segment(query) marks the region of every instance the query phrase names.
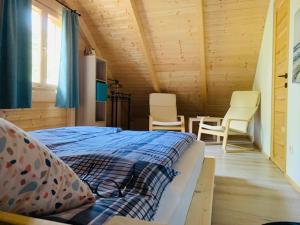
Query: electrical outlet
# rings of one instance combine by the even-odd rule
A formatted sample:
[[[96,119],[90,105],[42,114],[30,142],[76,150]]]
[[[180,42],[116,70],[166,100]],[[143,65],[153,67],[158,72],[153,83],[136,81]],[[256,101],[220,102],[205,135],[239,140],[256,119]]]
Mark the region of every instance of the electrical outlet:
[[[289,152],[293,154],[294,152],[293,145],[289,145]]]

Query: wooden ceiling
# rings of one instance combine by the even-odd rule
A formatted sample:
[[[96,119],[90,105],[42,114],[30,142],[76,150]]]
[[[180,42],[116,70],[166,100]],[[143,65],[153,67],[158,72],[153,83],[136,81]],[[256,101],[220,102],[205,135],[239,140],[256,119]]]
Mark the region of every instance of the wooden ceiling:
[[[98,48],[103,56],[109,63],[109,68],[114,78],[120,80],[125,90],[133,95],[133,118],[147,118],[149,110],[148,105],[148,94],[156,91],[176,93],[179,113],[188,116],[192,116],[205,113],[211,115],[223,116],[227,109],[232,91],[250,89],[255,72],[269,0],[203,0],[203,6],[201,0],[69,0],[68,2],[75,3],[90,31]],[[201,67],[206,61],[205,68]]]

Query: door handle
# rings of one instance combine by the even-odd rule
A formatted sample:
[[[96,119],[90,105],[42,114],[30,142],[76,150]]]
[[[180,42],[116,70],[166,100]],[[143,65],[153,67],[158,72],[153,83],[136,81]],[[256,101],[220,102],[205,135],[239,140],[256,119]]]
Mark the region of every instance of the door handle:
[[[288,77],[288,73],[283,74],[285,75],[279,75],[278,77],[287,79]]]

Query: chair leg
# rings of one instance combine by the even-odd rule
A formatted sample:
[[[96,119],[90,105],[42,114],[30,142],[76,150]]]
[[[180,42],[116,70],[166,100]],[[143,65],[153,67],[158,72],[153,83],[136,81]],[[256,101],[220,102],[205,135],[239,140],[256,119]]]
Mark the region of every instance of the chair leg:
[[[228,140],[228,135],[229,127],[229,123],[226,124],[228,125],[226,125],[223,139],[222,148],[225,153],[226,153],[226,148]]]
[[[200,126],[199,127],[197,139],[199,142],[201,139],[202,130]]]
[[[225,135],[224,135],[223,139],[222,148],[225,153],[226,153],[226,148],[228,140],[228,134],[227,134]]]
[[[185,121],[184,116],[179,116],[180,120],[182,124],[181,125],[181,132],[183,132],[184,134],[185,130]]]
[[[221,143],[221,137],[219,136],[217,136],[217,143]],[[221,125],[221,121],[220,120],[217,122],[217,126],[220,126]]]
[[[153,121],[152,116],[149,116],[149,131],[152,131],[153,129],[152,125],[153,127],[152,122]]]
[[[200,121],[199,126],[197,140],[200,141],[201,139],[202,129],[202,125],[204,122],[204,117],[202,117]]]

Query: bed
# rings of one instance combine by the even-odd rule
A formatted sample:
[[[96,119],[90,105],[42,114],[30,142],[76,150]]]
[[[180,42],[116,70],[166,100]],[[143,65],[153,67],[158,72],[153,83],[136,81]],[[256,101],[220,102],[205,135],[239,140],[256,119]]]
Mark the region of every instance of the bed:
[[[117,128],[81,127],[69,127],[36,131],[29,133],[48,147],[64,161],[98,194],[97,184],[101,186],[101,195],[93,205],[87,205],[61,213],[42,218],[59,222],[79,224],[100,224],[114,222],[120,216],[124,216],[156,222],[162,224],[170,224],[175,225],[184,224],[187,216],[199,175],[204,161],[204,143],[195,141],[195,135],[184,133],[159,131],[151,132],[123,131]],[[99,184],[99,174],[107,176]],[[110,179],[115,181],[121,186],[116,188],[114,182],[106,182]],[[130,177],[126,174],[132,174],[132,167],[136,174]],[[153,177],[145,180],[146,176]]]
[[[176,225],[180,225],[184,224],[191,200],[196,186],[197,180],[200,174],[204,158],[204,143],[196,141],[184,153],[179,161],[174,165],[174,169],[181,172],[166,188],[160,201],[159,207],[154,217],[154,221],[164,224]]]

